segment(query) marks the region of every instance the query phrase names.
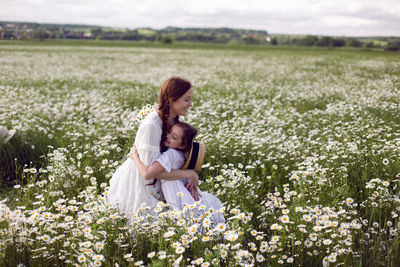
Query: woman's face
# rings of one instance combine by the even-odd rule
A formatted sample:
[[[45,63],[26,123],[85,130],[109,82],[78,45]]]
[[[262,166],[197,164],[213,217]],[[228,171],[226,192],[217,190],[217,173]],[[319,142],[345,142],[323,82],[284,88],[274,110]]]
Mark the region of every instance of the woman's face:
[[[177,115],[185,116],[187,113],[189,108],[192,107],[192,103],[191,100],[193,93],[193,88],[190,88],[187,92],[175,101],[170,104],[170,112],[171,112]]]
[[[164,145],[169,148],[180,149],[184,149],[184,145],[182,143],[183,134],[183,129],[180,127],[176,125],[173,125],[170,132],[167,135]]]

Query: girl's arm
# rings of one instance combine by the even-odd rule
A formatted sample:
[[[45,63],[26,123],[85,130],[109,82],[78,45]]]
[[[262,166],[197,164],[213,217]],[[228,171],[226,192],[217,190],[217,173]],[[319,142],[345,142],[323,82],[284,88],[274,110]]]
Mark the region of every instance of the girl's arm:
[[[141,175],[145,180],[149,180],[154,178],[165,171],[162,165],[157,161],[152,164],[153,165],[147,166],[140,160],[135,144],[134,146],[133,144],[132,150],[129,156],[134,162]]]

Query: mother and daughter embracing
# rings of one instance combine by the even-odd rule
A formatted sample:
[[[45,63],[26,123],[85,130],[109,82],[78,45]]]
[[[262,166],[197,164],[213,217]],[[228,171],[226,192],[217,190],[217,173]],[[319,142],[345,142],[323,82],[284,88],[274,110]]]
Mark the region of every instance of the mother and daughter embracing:
[[[199,201],[200,205],[207,210],[212,209],[216,211],[221,209],[222,205],[218,198],[213,195],[198,189],[198,175],[191,169],[181,169],[185,163],[194,151],[194,138],[197,133],[196,129],[192,126],[179,120],[179,116],[185,116],[192,105],[193,88],[190,82],[180,77],[171,77],[162,84],[159,93],[158,108],[146,116],[142,121],[137,132],[134,144],[128,158],[116,171],[111,178],[108,196],[108,200],[112,207],[116,207],[130,218],[144,205],[153,208],[163,199],[173,209],[183,210],[186,205],[192,205]],[[213,223],[225,222],[222,213],[214,213],[211,218]],[[190,165],[194,165],[192,161]]]

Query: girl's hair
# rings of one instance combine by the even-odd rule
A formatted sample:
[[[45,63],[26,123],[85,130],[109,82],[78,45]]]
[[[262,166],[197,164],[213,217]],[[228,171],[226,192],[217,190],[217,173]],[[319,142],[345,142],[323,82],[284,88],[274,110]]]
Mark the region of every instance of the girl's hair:
[[[171,125],[168,124],[168,120],[170,111],[170,104],[177,100],[187,92],[192,86],[190,82],[182,78],[178,77],[171,77],[164,82],[161,87],[159,93],[159,103],[158,108],[162,115],[162,133],[160,145],[161,151],[163,151],[163,145],[166,139],[166,136],[170,129]],[[179,116],[175,116],[173,124],[179,122]]]
[[[180,150],[183,152],[189,152],[191,149],[193,141],[197,133],[197,131],[194,127],[187,123],[179,121],[172,126],[178,126],[183,130],[182,143],[184,146],[184,148]]]

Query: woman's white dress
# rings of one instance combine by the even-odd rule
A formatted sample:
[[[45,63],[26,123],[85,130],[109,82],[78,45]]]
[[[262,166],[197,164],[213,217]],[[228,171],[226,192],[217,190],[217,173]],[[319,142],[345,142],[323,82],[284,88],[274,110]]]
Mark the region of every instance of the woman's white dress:
[[[184,209],[185,205],[191,205],[195,203],[195,200],[185,186],[187,179],[181,180],[173,180],[169,181],[161,180],[161,189],[165,199],[171,208],[180,210]],[[163,167],[165,171],[169,172],[175,169],[180,169],[184,165],[185,161],[184,154],[180,151],[170,148],[164,152],[156,159]],[[219,223],[225,222],[224,218],[222,213],[217,213],[223,206],[219,199],[215,196],[209,193],[200,191],[200,189],[198,189],[200,196],[200,203],[198,207],[205,206],[204,211],[208,211],[209,209],[213,209],[214,213],[211,217],[212,222],[216,224]],[[201,214],[201,212],[197,209],[197,213]]]
[[[146,206],[155,207],[160,200],[160,183],[158,182],[153,186],[145,185],[153,182],[151,180],[144,180],[137,169],[133,161],[128,157],[123,164],[117,169],[110,180],[110,186],[108,194],[108,200],[112,207],[117,207],[126,214],[128,218],[138,211],[139,208],[144,202]],[[162,122],[157,112],[155,111],[148,114],[143,120],[140,125],[136,135],[135,142],[139,156],[145,165],[150,166],[160,155],[160,143],[162,132]]]

